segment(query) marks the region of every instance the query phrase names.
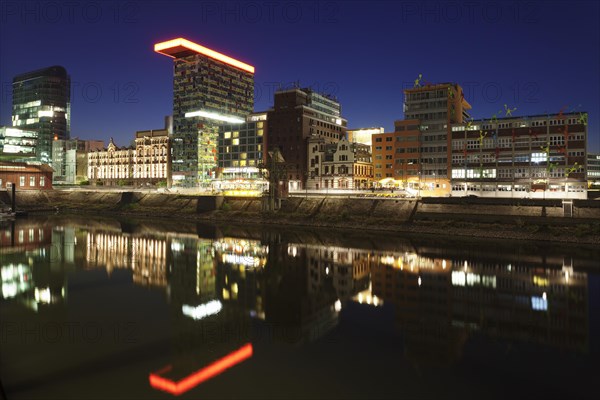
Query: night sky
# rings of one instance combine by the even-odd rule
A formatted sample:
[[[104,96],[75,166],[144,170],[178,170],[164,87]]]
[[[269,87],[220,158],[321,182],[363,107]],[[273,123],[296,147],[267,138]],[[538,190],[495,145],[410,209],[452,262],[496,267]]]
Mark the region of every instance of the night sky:
[[[10,125],[12,79],[17,74],[53,65],[64,65],[72,79],[71,137],[108,140],[113,135],[118,145],[128,145],[136,130],[162,128],[164,116],[172,113],[172,60],[153,51],[154,43],[178,37],[183,37],[255,66],[255,111],[265,110],[272,105],[273,91],[277,85],[290,86],[293,82],[338,96],[350,128],[381,126],[392,131],[394,120],[402,118],[402,89],[411,87],[419,74],[423,75],[422,82],[457,82],[465,88],[465,97],[473,106],[472,117],[488,118],[505,107],[517,108],[513,115],[540,114],[572,110],[589,112],[589,151],[600,151],[599,123],[600,107],[600,7],[597,1],[450,2],[388,1],[284,1],[280,2],[208,1],[110,1],[28,2],[0,0],[0,72],[1,90],[0,125]]]

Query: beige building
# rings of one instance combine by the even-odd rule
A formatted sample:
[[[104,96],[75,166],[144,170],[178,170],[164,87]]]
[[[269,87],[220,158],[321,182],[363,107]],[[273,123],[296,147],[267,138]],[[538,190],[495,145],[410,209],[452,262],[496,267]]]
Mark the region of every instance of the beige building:
[[[171,182],[171,148],[169,135],[167,129],[136,131],[135,147],[117,147],[112,138],[106,149],[93,151],[88,154],[88,178],[91,184],[112,186],[117,185],[153,185],[162,184],[170,186]]]
[[[373,178],[373,168],[368,144],[352,143],[343,138],[336,143],[327,143],[325,139],[320,137],[313,137],[308,140],[308,170],[307,189],[366,189],[371,187]]]

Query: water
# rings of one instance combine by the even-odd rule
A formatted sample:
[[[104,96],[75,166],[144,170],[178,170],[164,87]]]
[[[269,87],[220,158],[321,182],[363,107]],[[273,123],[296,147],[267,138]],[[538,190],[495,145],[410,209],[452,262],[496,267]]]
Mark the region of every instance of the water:
[[[504,398],[508,396],[564,398],[591,397],[597,387],[600,282],[598,278],[600,250],[595,248],[477,240],[430,237],[395,237],[389,234],[203,225],[176,221],[120,221],[111,219],[55,216],[21,220],[0,226],[0,265],[2,276],[2,299],[0,303],[0,378],[8,399],[58,398],[210,398]]]

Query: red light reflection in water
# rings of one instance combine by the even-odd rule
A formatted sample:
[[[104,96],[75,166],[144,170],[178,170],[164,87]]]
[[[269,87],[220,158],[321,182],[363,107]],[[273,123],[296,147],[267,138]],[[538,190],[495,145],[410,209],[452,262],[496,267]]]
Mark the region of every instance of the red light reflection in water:
[[[149,378],[150,385],[156,389],[165,391],[175,395],[179,395],[188,391],[205,381],[210,379],[217,375],[249,358],[253,355],[253,348],[251,343],[244,344],[244,346],[207,366],[199,370],[176,382],[158,375],[173,369],[169,366],[155,373],[150,373]]]

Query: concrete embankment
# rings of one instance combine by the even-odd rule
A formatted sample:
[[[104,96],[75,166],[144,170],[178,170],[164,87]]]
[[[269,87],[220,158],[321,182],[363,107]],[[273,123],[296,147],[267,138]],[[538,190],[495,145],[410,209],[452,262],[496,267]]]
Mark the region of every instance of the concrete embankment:
[[[264,224],[296,225],[461,235],[495,237],[510,237],[518,239],[532,239],[578,241],[587,240],[597,241],[600,236],[600,200],[574,200],[572,206],[564,206],[560,200],[458,198],[425,198],[419,201],[411,199],[331,197],[292,197],[282,202],[281,210],[274,212],[263,212],[263,200],[258,198],[225,198],[218,196],[195,196],[161,193],[90,191],[56,191],[45,192],[27,191],[17,192],[17,208],[32,212],[41,211],[81,212],[107,216],[116,215],[131,215]]]

